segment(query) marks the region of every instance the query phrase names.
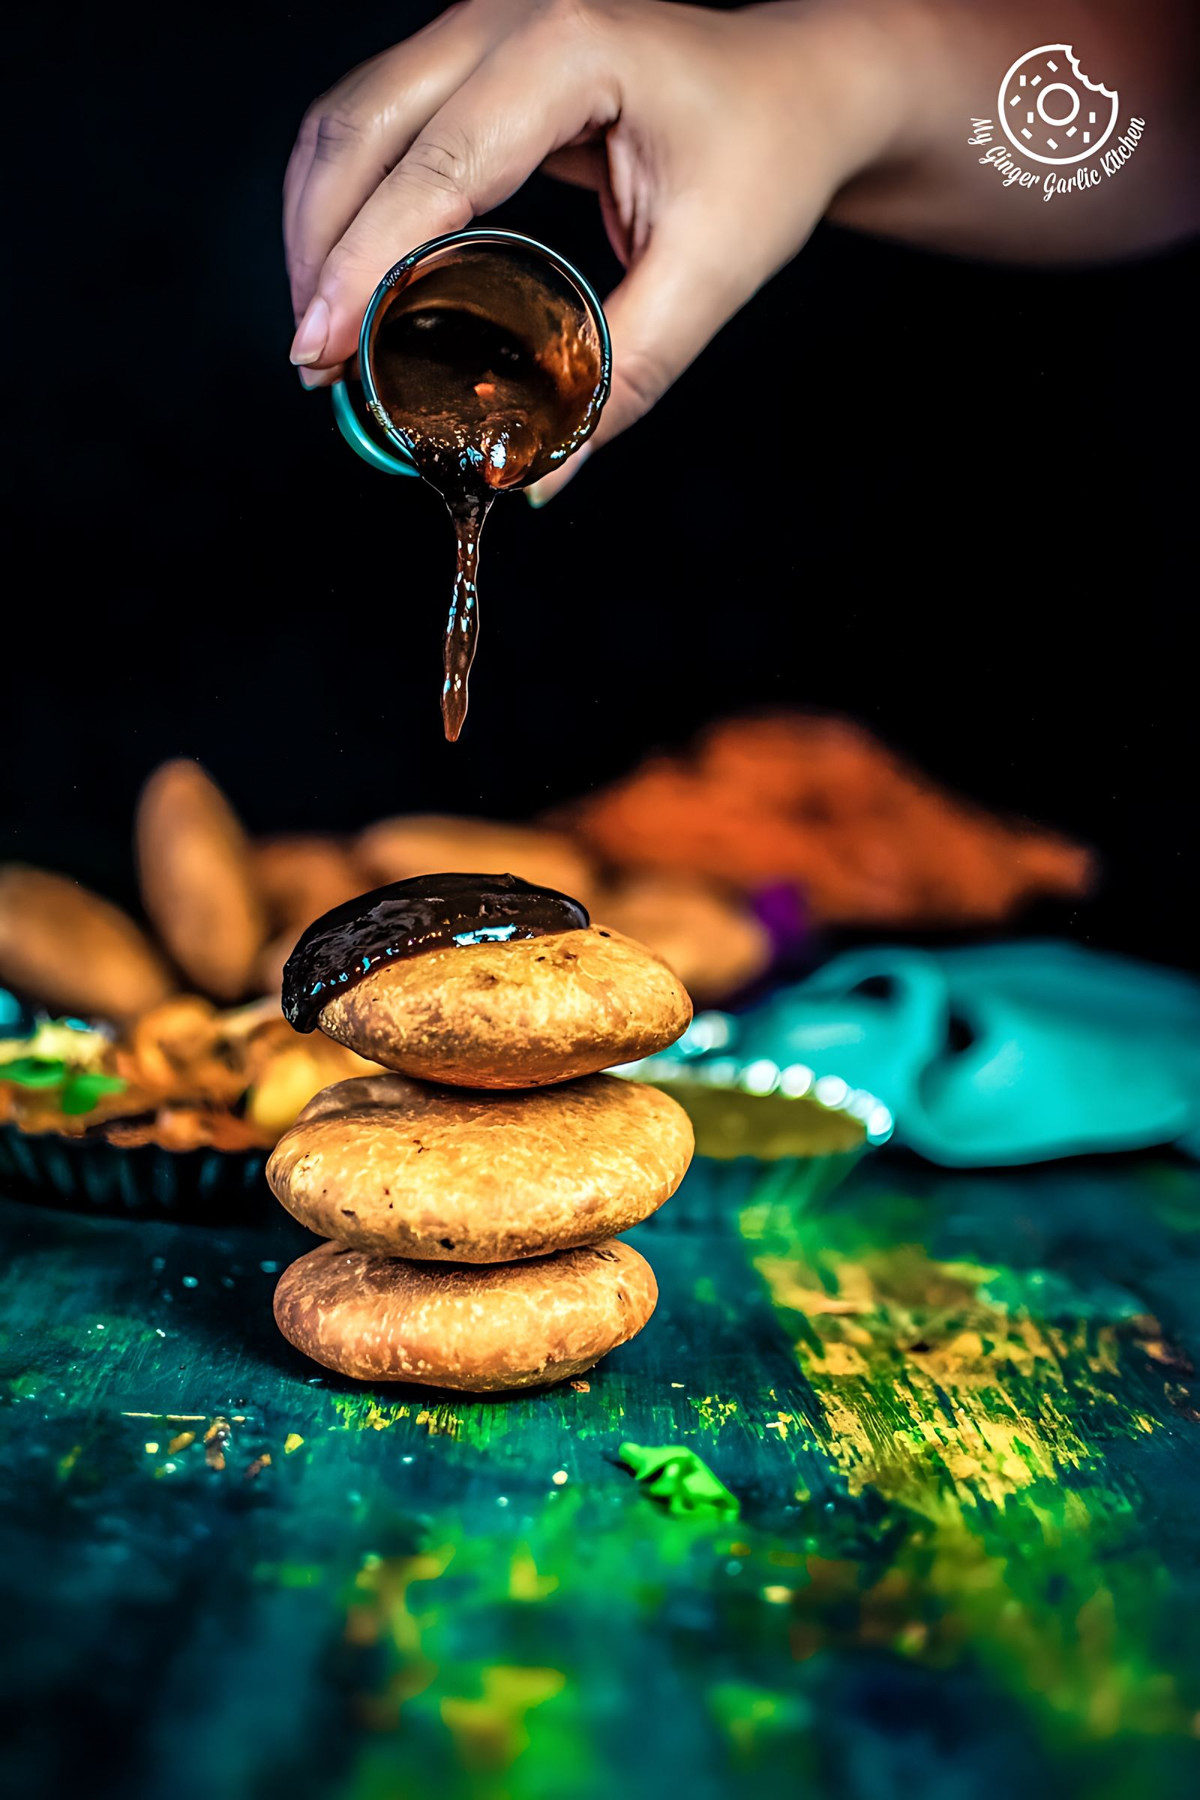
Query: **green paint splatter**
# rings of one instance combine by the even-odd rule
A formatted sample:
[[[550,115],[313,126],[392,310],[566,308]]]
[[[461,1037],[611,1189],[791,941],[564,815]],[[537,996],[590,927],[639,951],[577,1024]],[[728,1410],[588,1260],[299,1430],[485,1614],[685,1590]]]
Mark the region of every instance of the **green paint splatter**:
[[[896,1654],[944,1668],[971,1652],[1039,1710],[1047,1727],[1101,1742],[1128,1731],[1158,1736],[1193,1732],[1195,1708],[1154,1654],[1148,1620],[1162,1609],[1167,1575],[1137,1526],[1143,1496],[1109,1468],[1109,1449],[1162,1431],[1154,1412],[1154,1363],[1164,1358],[1161,1330],[1140,1299],[1105,1279],[938,1258],[925,1245],[930,1229],[906,1198],[875,1195],[868,1204],[814,1218],[778,1204],[747,1209],[741,1226],[778,1313],[791,1326],[799,1368],[816,1398],[816,1436],[851,1497],[878,1496],[906,1524],[888,1561],[806,1559],[805,1579],[794,1583],[792,1650],[803,1659],[832,1648],[886,1645]]]
[[[649,1448],[627,1442],[620,1446],[620,1460],[631,1468],[635,1478],[646,1493],[663,1504],[668,1512],[679,1517],[710,1516],[727,1520],[738,1516],[740,1503],[693,1450],[680,1446]]]
[[[273,1350],[267,1282],[221,1301],[221,1276],[277,1257],[273,1239],[28,1212],[10,1234],[8,1464],[21,1491],[10,1569],[42,1666],[95,1681],[97,1646],[119,1645],[123,1678],[106,1742],[127,1791],[169,1792],[186,1741],[190,1785],[220,1792],[233,1766],[247,1790],[367,1800],[642,1800],[680,1787],[693,1799],[908,1792],[1003,1800],[1014,1791],[1122,1800],[1190,1793],[1200,1744],[1200,1532],[1195,1497],[1199,1466],[1200,1175],[1175,1170],[1156,1204],[1144,1172],[979,1179],[885,1168],[914,1192],[876,1188],[870,1163],[837,1203],[814,1210],[809,1187],[738,1164],[697,1165],[662,1223],[638,1228],[665,1295],[664,1318],[604,1364],[583,1392],[567,1386],[494,1404],[401,1388],[349,1394]],[[678,1516],[612,1463],[623,1440],[704,1447],[741,1497],[740,1517]],[[196,1412],[234,1416],[241,1445],[275,1450],[276,1475],[246,1486],[206,1470]],[[43,1746],[42,1786],[60,1769],[60,1687],[36,1694],[18,1710]],[[196,1437],[169,1480],[150,1481],[144,1444]],[[210,1311],[178,1306],[181,1269],[197,1275]],[[180,1543],[214,1543],[219,1561],[179,1555]],[[164,1631],[175,1646],[163,1681]]]
[[[707,1697],[710,1710],[735,1747],[741,1760],[752,1761],[760,1755],[766,1742],[784,1738],[793,1754],[797,1739],[811,1727],[814,1712],[803,1696],[735,1682],[724,1682],[714,1686]]]

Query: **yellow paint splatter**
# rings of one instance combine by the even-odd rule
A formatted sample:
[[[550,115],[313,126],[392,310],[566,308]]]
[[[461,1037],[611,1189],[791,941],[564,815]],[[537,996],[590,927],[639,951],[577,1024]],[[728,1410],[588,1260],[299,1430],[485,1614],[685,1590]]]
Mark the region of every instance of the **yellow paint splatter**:
[[[560,1583],[557,1576],[539,1574],[531,1549],[527,1544],[520,1544],[515,1551],[510,1562],[509,1597],[516,1601],[527,1602],[540,1601],[556,1590]]]
[[[304,1437],[294,1431],[286,1435],[284,1443],[284,1455],[291,1455],[303,1445],[305,1441]]]
[[[556,1669],[524,1668],[500,1665],[482,1671],[482,1695],[478,1698],[445,1697],[440,1703],[441,1718],[453,1735],[464,1764],[471,1769],[507,1769],[529,1745],[529,1734],[526,1722],[528,1714],[560,1693],[565,1685],[565,1675]]]
[[[423,1636],[429,1618],[411,1609],[410,1591],[414,1584],[437,1581],[451,1561],[454,1549],[447,1545],[437,1550],[409,1556],[383,1557],[373,1553],[365,1556],[355,1578],[353,1598],[346,1611],[345,1636],[348,1645],[361,1649],[389,1640],[399,1656],[383,1690],[358,1696],[358,1709],[364,1724],[373,1729],[394,1730],[402,1705],[434,1683],[438,1666],[423,1650]]]
[[[692,1398],[691,1404],[696,1407],[701,1423],[710,1429],[717,1429],[738,1413],[738,1401],[730,1399],[724,1399],[717,1395],[709,1395],[699,1399]]]
[[[1077,1422],[1081,1370],[1099,1378],[1117,1369],[1115,1332],[1082,1321],[1066,1330],[1005,1310],[979,1293],[999,1271],[970,1263],[933,1261],[917,1246],[899,1245],[851,1260],[829,1249],[820,1253],[820,1281],[805,1257],[766,1254],[755,1261],[777,1305],[803,1314],[808,1327],[795,1346],[798,1359],[820,1396],[831,1454],[853,1493],[874,1485],[893,1498],[906,1498],[915,1472],[949,1480],[963,1505],[1003,1504],[1039,1478],[1057,1480],[1062,1468],[1084,1469],[1097,1461]],[[1131,1434],[1155,1427],[1147,1415],[1125,1413],[1104,1388],[1096,1386],[1085,1397],[1114,1415],[1112,1428]],[[1037,1405],[1018,1417],[1010,1400],[1014,1377],[1033,1386]],[[766,1425],[786,1439],[790,1419],[783,1413]]]
[[[342,1420],[342,1428],[346,1430],[388,1430],[399,1421],[411,1416],[411,1409],[408,1405],[395,1403],[380,1404],[372,1395],[331,1395],[334,1410]]]
[[[454,1438],[458,1437],[462,1423],[461,1417],[453,1409],[446,1405],[440,1405],[433,1408],[422,1408],[416,1416],[416,1424],[425,1425],[429,1436],[444,1435]]]
[[[1097,1741],[1128,1730],[1152,1733],[1182,1729],[1182,1713],[1171,1677],[1146,1665],[1143,1641],[1120,1624],[1116,1598],[1073,1547],[1088,1544],[1104,1517],[1132,1516],[1134,1501],[1102,1484],[1106,1442],[1157,1430],[1157,1422],[1120,1396],[1122,1341],[1118,1325],[1092,1317],[1039,1319],[981,1292],[1003,1272],[970,1263],[936,1261],[916,1244],[871,1242],[855,1255],[844,1255],[823,1236],[808,1242],[803,1219],[782,1224],[777,1212],[748,1221],[763,1250],[755,1263],[780,1311],[798,1316],[795,1354],[821,1405],[817,1424],[827,1455],[853,1495],[871,1488],[919,1520],[902,1553],[913,1566],[895,1564],[872,1586],[863,1587],[860,1567],[807,1561],[808,1583],[795,1585],[789,1631],[792,1653],[800,1661],[830,1646],[876,1644],[939,1666],[957,1658],[968,1636],[976,1655],[1020,1670],[1023,1689]],[[1011,1531],[997,1542],[992,1520],[1017,1502],[1023,1530],[1068,1585],[1086,1567],[1086,1591],[1053,1607],[1013,1559]],[[795,1420],[782,1412],[764,1428],[785,1439]],[[918,1592],[938,1608],[933,1618],[914,1618]]]

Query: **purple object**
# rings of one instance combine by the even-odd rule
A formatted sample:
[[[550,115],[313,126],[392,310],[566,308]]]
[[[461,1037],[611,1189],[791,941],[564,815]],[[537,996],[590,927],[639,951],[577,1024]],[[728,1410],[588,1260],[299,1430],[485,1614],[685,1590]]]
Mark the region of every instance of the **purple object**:
[[[789,882],[777,882],[757,890],[749,898],[755,916],[766,930],[771,941],[773,962],[793,962],[812,937],[812,925],[803,891]]]

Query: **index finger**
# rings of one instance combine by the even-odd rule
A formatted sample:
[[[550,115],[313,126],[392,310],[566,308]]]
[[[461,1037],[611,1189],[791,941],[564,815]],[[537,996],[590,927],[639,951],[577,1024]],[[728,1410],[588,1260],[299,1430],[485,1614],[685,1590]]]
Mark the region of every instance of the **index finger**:
[[[562,32],[532,27],[503,42],[431,118],[406,153],[365,204],[326,259],[293,348],[292,357],[326,369],[352,356],[366,303],[382,276],[407,252],[427,239],[464,228],[477,213],[491,209],[514,192],[548,155],[577,138],[586,129],[602,130],[620,112],[616,92],[606,92],[587,44],[565,45]]]
[[[405,152],[421,128],[476,67],[503,26],[503,8],[464,5],[460,0],[412,37],[355,68],[309,108],[300,128],[284,179],[284,235],[286,260],[297,322],[309,304],[324,258],[372,191]]]

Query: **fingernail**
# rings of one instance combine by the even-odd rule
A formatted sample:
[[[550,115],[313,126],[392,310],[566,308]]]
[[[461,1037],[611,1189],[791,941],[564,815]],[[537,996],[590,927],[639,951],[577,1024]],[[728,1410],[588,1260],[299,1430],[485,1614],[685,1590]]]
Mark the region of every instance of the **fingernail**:
[[[311,370],[304,368],[298,368],[297,372],[303,388],[307,391],[315,391],[331,386],[335,378],[335,372],[326,370]]]
[[[296,365],[311,365],[319,359],[328,338],[331,320],[328,302],[319,294],[312,301],[295,335],[290,353],[290,361]]]

